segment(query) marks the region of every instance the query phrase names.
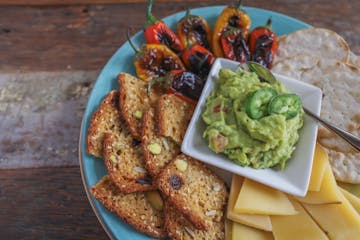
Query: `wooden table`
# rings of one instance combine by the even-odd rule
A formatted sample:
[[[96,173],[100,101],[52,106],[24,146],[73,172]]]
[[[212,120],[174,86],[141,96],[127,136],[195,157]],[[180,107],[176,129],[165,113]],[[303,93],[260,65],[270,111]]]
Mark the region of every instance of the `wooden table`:
[[[0,239],[107,239],[107,236],[95,216],[89,204],[83,189],[78,162],[77,144],[82,114],[89,90],[99,71],[113,53],[125,40],[125,31],[129,25],[137,30],[141,29],[145,20],[145,3],[118,3],[109,5],[66,5],[36,6],[0,6],[0,103]],[[314,26],[332,29],[344,37],[354,53],[360,54],[360,1],[315,0],[310,2],[303,0],[259,0],[243,2],[248,6],[257,7],[275,11],[297,18]],[[162,17],[187,8],[226,4],[231,1],[203,1],[183,1],[169,4],[164,2],[156,3],[155,15]],[[66,109],[60,115],[58,109]]]

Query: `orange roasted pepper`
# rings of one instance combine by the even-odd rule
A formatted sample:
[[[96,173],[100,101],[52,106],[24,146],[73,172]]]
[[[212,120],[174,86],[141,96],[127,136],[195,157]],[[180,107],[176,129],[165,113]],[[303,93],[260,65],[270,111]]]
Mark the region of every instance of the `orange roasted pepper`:
[[[209,50],[211,45],[211,30],[207,21],[203,18],[199,16],[195,15],[191,15],[189,10],[187,10],[186,14],[177,24],[177,34],[181,42],[184,47],[188,47],[188,45],[193,45],[197,44]]]
[[[225,57],[221,46],[220,39],[221,35],[226,31],[228,27],[231,27],[240,29],[242,33],[244,39],[247,40],[250,29],[251,21],[250,17],[241,7],[242,0],[241,0],[234,6],[229,6],[224,9],[216,21],[215,26],[213,32],[212,45],[212,49],[216,57]]]
[[[186,70],[182,62],[178,56],[166,46],[162,44],[143,44],[140,49],[136,48],[130,39],[129,34],[128,35],[128,40],[131,46],[136,53],[135,54],[134,64],[137,75],[139,78],[145,81],[149,81],[155,78],[157,78],[165,75],[169,72],[173,70]]]

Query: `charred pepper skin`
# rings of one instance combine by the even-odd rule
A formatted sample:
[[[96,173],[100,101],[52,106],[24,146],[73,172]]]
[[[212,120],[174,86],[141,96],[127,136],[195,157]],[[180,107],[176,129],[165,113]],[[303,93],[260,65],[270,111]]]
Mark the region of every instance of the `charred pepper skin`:
[[[277,49],[277,38],[276,34],[272,31],[271,26],[272,21],[270,17],[265,26],[258,27],[253,30],[250,35],[248,40],[249,44],[249,49],[251,53],[251,60],[257,62],[267,68],[271,69],[274,57],[276,53]]]
[[[220,40],[222,48],[224,55],[224,57],[241,63],[247,62],[250,58],[250,52],[245,39],[243,37],[241,33],[241,30],[236,28],[228,27],[228,30],[227,30],[221,35]]]
[[[139,78],[145,81],[151,81],[152,79],[160,77],[165,75],[169,72],[173,70],[177,70],[184,71],[185,67],[180,59],[177,55],[164,45],[160,44],[143,44],[140,49],[136,48],[130,38],[130,34],[128,30],[127,38],[129,43],[135,52],[134,64],[137,75]]]
[[[151,10],[152,10],[153,0],[149,0],[147,6],[147,19],[144,30],[144,34],[146,42],[150,44],[163,44],[165,45],[173,51],[178,54],[183,50],[183,46],[180,41],[179,39],[173,31],[162,21],[153,16]]]
[[[183,52],[181,57],[187,69],[199,76],[201,78],[205,80],[207,77],[212,65],[215,60],[215,58],[213,54],[208,50],[200,45],[197,44],[192,46],[188,46]]]
[[[162,77],[156,78],[149,83],[148,92],[149,93],[151,89],[156,85],[162,86],[167,93],[175,95],[184,101],[194,104],[196,104],[201,94],[203,88],[206,82],[197,75],[192,72],[179,70],[173,70]]]
[[[236,6],[229,6],[224,9],[216,21],[215,26],[213,31],[212,44],[212,49],[216,57],[225,57],[220,42],[220,38],[222,34],[228,27],[232,27],[240,29],[244,38],[247,42],[248,35],[250,30],[251,22],[250,16],[244,11],[241,7],[242,0],[240,0]]]
[[[197,44],[209,50],[211,45],[211,29],[207,21],[203,18],[199,16],[195,15],[191,15],[189,10],[187,10],[186,14],[177,24],[177,34],[182,44],[186,49],[189,45],[193,45]]]

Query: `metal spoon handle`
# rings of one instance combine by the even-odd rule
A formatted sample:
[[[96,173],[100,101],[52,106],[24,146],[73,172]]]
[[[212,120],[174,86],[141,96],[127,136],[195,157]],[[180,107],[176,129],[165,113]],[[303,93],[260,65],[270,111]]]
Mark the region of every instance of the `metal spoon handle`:
[[[320,118],[310,111],[304,107],[303,108],[305,112],[305,113],[317,121],[320,122],[323,126],[332,131],[349,143],[352,146],[359,151],[360,151],[360,138],[332,124]]]

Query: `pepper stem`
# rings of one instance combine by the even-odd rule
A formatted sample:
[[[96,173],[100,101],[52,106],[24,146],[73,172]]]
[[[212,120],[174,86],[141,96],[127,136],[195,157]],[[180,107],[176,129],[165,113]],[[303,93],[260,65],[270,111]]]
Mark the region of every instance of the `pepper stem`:
[[[240,10],[242,6],[242,1],[244,0],[239,0],[237,4],[236,2],[235,9]]]
[[[128,27],[127,32],[127,39],[130,45],[135,52],[136,54],[140,52],[139,48],[137,48],[131,40],[130,35],[130,30]]]
[[[170,71],[163,76],[158,77],[151,80],[148,86],[147,90],[147,94],[149,95],[151,91],[152,88],[157,84],[161,84],[164,88],[164,89],[168,88],[168,87],[172,73]]]
[[[145,27],[149,26],[150,25],[154,24],[159,20],[154,16],[153,16],[152,12],[153,0],[148,0],[147,6],[146,17],[147,20],[146,21]]]
[[[270,16],[266,23],[265,27],[271,30],[272,28],[272,17]]]

